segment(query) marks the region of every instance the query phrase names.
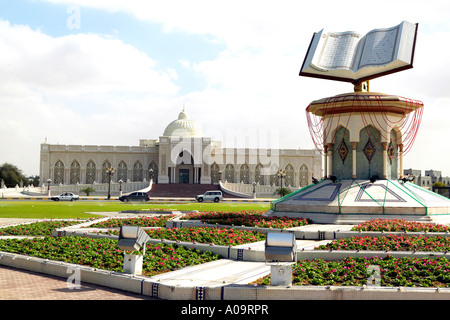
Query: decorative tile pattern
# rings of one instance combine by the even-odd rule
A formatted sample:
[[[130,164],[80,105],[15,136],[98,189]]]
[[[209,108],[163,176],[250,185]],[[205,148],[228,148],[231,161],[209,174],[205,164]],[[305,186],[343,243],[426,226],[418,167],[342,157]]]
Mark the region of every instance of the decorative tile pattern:
[[[374,156],[376,151],[375,147],[372,142],[370,138],[369,139],[366,145],[363,150],[363,151],[365,155],[369,161],[370,162]]]
[[[368,183],[362,185],[355,199],[355,202],[371,202],[375,201],[386,202],[408,202],[383,184],[372,184]]]
[[[349,151],[347,146],[343,138],[342,141],[338,149],[339,154],[343,164],[347,156]]]
[[[293,199],[293,200],[300,201],[333,201],[340,190],[341,184],[335,183],[329,183],[331,184],[326,184],[314,189],[304,193],[294,198]]]

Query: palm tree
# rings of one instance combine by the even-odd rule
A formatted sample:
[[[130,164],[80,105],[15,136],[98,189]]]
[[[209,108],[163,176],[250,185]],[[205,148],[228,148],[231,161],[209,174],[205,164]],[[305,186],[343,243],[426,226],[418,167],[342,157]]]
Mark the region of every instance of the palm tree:
[[[79,191],[86,193],[87,197],[88,196],[92,193],[96,191],[91,187],[86,187],[82,189]]]

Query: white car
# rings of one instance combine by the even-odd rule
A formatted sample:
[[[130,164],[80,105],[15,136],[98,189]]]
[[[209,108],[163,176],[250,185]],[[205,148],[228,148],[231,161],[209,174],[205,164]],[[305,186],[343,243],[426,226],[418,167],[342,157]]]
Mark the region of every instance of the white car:
[[[63,193],[57,196],[52,196],[50,199],[54,201],[70,201],[79,200],[79,196],[72,193],[66,192],[67,193]]]
[[[211,200],[215,202],[218,202],[223,199],[223,196],[221,191],[208,191],[201,195],[197,195],[196,198],[197,201],[200,202]]]

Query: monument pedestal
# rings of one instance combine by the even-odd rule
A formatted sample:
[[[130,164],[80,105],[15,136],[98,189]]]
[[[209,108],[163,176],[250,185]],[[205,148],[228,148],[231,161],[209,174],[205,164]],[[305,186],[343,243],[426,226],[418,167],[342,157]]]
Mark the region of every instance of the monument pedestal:
[[[293,218],[303,218],[308,219],[317,224],[355,224],[374,219],[403,219],[409,221],[415,221],[427,223],[450,223],[450,199],[410,182],[404,182],[400,180],[377,180],[373,182],[369,180],[338,179],[334,182],[329,179],[323,179],[319,183],[310,185],[272,202],[270,210],[263,215],[268,216],[285,216]]]

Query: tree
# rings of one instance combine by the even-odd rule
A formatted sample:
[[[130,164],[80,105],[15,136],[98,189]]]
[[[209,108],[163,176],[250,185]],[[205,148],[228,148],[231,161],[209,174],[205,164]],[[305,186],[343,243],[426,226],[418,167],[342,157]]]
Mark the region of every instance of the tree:
[[[445,183],[437,181],[437,183],[436,181],[433,185],[433,187],[447,187],[447,185]]]
[[[4,163],[4,164],[0,166],[0,180],[3,180],[6,186],[9,187],[15,187],[15,186],[20,184],[21,180],[26,187],[29,183],[29,181],[27,177],[25,177],[21,170],[16,167],[16,166],[9,163]]]
[[[92,193],[96,191],[91,187],[86,187],[82,189],[79,191],[86,193],[87,196],[89,196],[91,192]]]
[[[434,183],[432,187],[433,187],[432,190],[437,193],[446,197],[450,198],[450,194],[449,192],[450,190],[445,183],[437,181],[437,182]]]
[[[33,185],[34,186],[39,186],[40,181],[40,177],[37,175],[33,176],[29,176],[28,179],[29,183]]]
[[[274,195],[279,195],[277,196],[283,197],[288,194],[290,194],[292,191],[288,188],[284,187],[282,188],[278,188],[274,193]]]

